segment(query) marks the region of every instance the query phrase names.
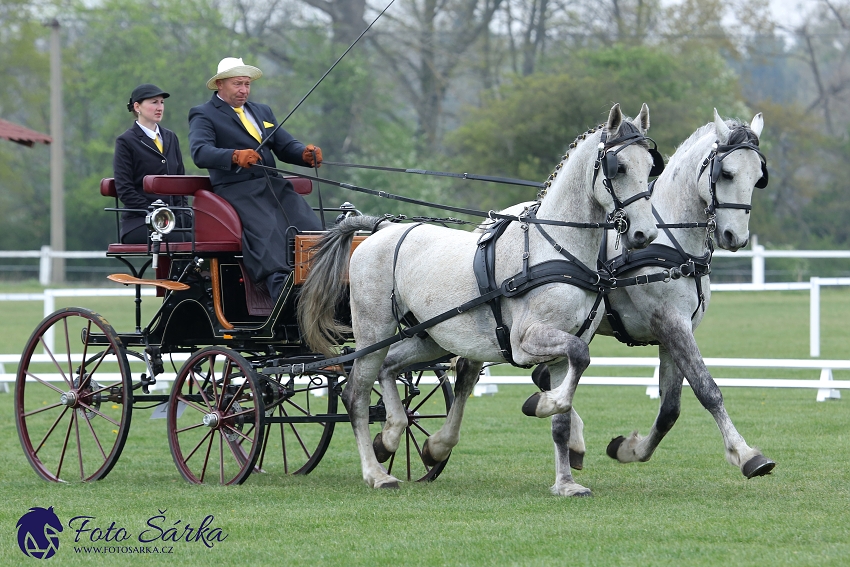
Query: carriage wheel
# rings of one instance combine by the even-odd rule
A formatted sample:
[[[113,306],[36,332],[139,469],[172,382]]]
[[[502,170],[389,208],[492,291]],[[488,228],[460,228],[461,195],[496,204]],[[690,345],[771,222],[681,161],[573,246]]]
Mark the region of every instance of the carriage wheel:
[[[397,380],[397,387],[408,417],[408,424],[397,451],[384,465],[389,473],[401,479],[421,481],[430,481],[436,479],[446,466],[448,459],[433,466],[426,465],[422,458],[422,449],[427,438],[444,424],[449,410],[454,400],[454,395],[445,367],[432,367],[425,369],[404,372]],[[372,405],[377,411],[378,418],[372,426],[373,434],[378,433],[383,425],[380,416],[383,410],[383,397],[380,390],[380,385],[373,386]]]
[[[262,445],[264,429],[263,416],[264,409],[262,397],[258,390],[258,379],[250,364],[243,356],[228,348],[213,346],[196,351],[181,368],[174,382],[167,409],[167,424],[169,444],[174,461],[181,475],[190,483],[242,484],[252,471]]]
[[[18,368],[14,401],[17,430],[25,455],[39,476],[49,481],[61,482],[70,480],[91,481],[104,478],[112,469],[121,453],[129,431],[132,408],[132,391],[130,370],[123,345],[111,325],[99,314],[83,308],[65,308],[52,313],[38,325],[27,342]]]
[[[334,431],[335,421],[321,421],[321,415],[335,416],[338,406],[337,375],[302,375],[296,378],[279,375],[269,377],[264,386],[266,414],[267,418],[265,444],[257,466],[258,471],[262,470],[265,463],[282,455],[285,474],[308,474],[319,464],[329,445]]]

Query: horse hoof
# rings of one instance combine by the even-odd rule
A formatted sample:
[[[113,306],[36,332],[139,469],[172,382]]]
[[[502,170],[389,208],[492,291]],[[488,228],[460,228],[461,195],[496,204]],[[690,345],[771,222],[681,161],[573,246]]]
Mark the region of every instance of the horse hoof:
[[[373,449],[375,453],[377,459],[379,463],[384,463],[392,457],[394,453],[387,450],[383,443],[382,438],[382,432],[379,432],[375,437],[373,441]]]
[[[606,448],[606,452],[609,457],[615,460],[618,460],[617,453],[621,444],[625,441],[625,437],[621,436],[613,438]]]
[[[421,459],[424,465],[428,467],[433,467],[443,461],[436,460],[430,452],[428,444],[428,439],[426,439],[421,452]]]
[[[570,450],[569,453],[569,460],[571,468],[577,470],[582,470],[583,468],[584,453],[580,453]]]
[[[763,476],[771,473],[776,464],[775,462],[768,459],[762,455],[757,455],[745,463],[741,469],[744,476],[749,479],[758,476]]]
[[[537,392],[528,398],[524,403],[522,407],[522,411],[526,416],[536,417],[536,409],[540,399],[541,393]]]
[[[547,391],[551,389],[551,377],[547,364],[540,364],[534,368],[531,377],[534,384],[542,391]]]
[[[399,481],[395,480],[394,481],[388,482],[377,486],[376,488],[381,489],[399,489],[400,487]]]

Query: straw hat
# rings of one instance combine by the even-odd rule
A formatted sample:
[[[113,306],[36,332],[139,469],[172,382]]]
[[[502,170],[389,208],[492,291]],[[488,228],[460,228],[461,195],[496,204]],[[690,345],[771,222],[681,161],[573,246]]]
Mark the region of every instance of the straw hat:
[[[216,80],[236,77],[246,76],[253,80],[260,78],[263,74],[259,68],[244,64],[242,58],[237,58],[229,57],[221,60],[218,65],[217,74],[212,77],[207,83],[207,87],[211,90],[217,90],[216,84]]]

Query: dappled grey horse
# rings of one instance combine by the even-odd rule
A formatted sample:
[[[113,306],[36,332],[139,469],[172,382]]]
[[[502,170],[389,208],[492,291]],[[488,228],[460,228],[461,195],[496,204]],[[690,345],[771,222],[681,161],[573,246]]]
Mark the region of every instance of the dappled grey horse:
[[[607,449],[608,455],[624,463],[648,460],[679,417],[683,379],[687,379],[696,397],[713,416],[722,434],[727,462],[740,469],[747,478],[768,474],[776,465],[757,449],[749,446],[734,426],[725,409],[721,392],[706,367],[694,337],[694,331],[702,320],[711,298],[709,275],[713,240],[722,248],[733,251],[745,246],[749,238],[748,224],[753,190],[767,185],[768,178],[765,158],[757,148],[763,127],[762,113],[757,114],[750,124],[722,120],[715,109],[715,120],[697,130],[677,148],[662,175],[655,181],[651,201],[659,226],[663,228],[655,242],[643,250],[620,253],[614,247],[616,236],[609,233],[603,261],[615,277],[653,274],[662,269],[670,269],[671,281],[611,290],[606,299],[607,318],[596,331],[632,345],[658,345],[660,362],[659,387],[661,396],[659,412],[648,435],[644,438],[636,431],[613,439]],[[560,474],[572,464],[580,469],[584,450],[581,419],[574,412],[553,417],[552,431],[556,449],[556,488],[561,481]],[[543,389],[548,388],[548,371],[542,366],[535,370],[533,378]],[[562,432],[571,429],[568,451]]]
[[[345,288],[346,268],[349,281],[353,338],[360,350],[392,337],[406,322],[423,322],[448,316],[422,333],[356,358],[342,397],[350,416],[360,456],[363,478],[370,487],[397,487],[399,482],[379,463],[396,451],[408,419],[398,395],[394,378],[407,366],[453,354],[466,358],[455,384],[456,399],[442,428],[429,438],[422,452],[433,462],[444,461],[457,443],[463,409],[485,361],[512,359],[518,365],[549,363],[553,388],[529,399],[523,409],[541,418],[570,411],[578,380],[590,361],[586,341],[575,335],[581,330],[589,338],[602,318],[594,313],[599,278],[594,268],[603,229],[597,227],[616,216],[624,245],[641,249],[658,235],[645,189],[648,176],[656,162],[644,135],[649,125],[649,111],[645,104],[635,121],[626,120],[617,104],[610,111],[606,123],[581,135],[558,165],[535,213],[507,223],[489,261],[496,267],[493,277],[505,294],[501,299],[501,344],[491,308],[483,303],[464,308],[483,297],[473,266],[481,235],[425,224],[404,225],[385,223],[374,217],[349,217],[328,231],[318,246],[299,299],[298,317],[308,345],[316,352],[331,353],[345,330],[334,319],[334,309]],[[370,393],[376,378],[380,381],[386,407],[386,423],[372,444],[368,429]],[[568,265],[557,279],[539,279],[544,285],[531,285],[541,270]],[[353,234],[358,230],[375,230],[347,259]],[[564,483],[563,494],[586,494],[590,491],[570,480]],[[529,288],[525,293],[513,295],[522,280]],[[433,277],[446,271],[451,265],[451,277]],[[560,283],[584,281],[584,286]]]

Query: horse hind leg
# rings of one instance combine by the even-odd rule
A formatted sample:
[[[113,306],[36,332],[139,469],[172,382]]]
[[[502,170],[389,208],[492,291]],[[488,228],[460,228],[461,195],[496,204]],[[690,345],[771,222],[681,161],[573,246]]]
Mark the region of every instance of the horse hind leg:
[[[373,488],[399,488],[399,480],[386,472],[384,468],[377,460],[372,446],[369,429],[369,409],[372,389],[379,366],[386,350],[368,355],[356,360],[341,398],[349,415],[353,430],[360,458],[363,478],[367,485]]]
[[[466,404],[478,380],[483,363],[470,361],[464,358],[458,358],[455,364],[456,372],[456,377],[454,389],[455,399],[449,411],[443,426],[429,437],[424,443],[422,451],[422,458],[424,463],[430,467],[446,460],[459,441],[459,433]]]
[[[772,471],[776,463],[764,456],[759,449],[749,446],[734,426],[724,406],[722,393],[706,367],[698,348],[692,332],[676,332],[671,325],[656,333],[660,342],[666,347],[688,381],[695,395],[705,409],[710,412],[718,426],[724,441],[726,461],[738,468],[745,477],[750,478],[767,475]]]
[[[391,347],[387,356],[378,374],[378,380],[381,387],[382,398],[386,414],[386,420],[382,429],[373,440],[373,449],[379,462],[385,463],[396,453],[408,424],[408,416],[400,397],[397,386],[397,377],[404,369],[412,364],[434,360],[449,354],[429,338],[412,337]]]
[[[563,414],[552,415],[553,423],[552,427],[556,453],[556,468],[562,460],[558,453],[568,455],[569,467],[576,470],[583,470],[586,448],[583,435],[583,421],[573,407],[570,412],[569,424],[570,430],[568,447],[559,446],[559,437],[555,435],[556,428],[555,421],[560,419]],[[539,364],[532,372],[532,380],[541,391],[547,391],[551,389],[551,376],[547,364]],[[563,426],[558,426],[558,431],[562,430]]]

